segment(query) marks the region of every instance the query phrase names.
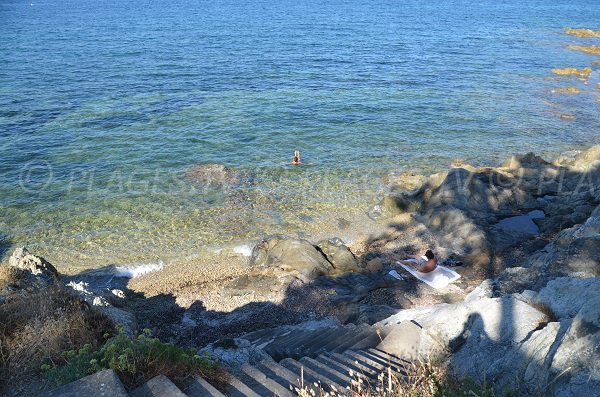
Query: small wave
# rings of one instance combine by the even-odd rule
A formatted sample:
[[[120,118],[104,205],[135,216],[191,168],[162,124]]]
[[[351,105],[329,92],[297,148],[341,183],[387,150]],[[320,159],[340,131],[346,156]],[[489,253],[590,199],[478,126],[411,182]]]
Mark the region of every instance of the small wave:
[[[234,247],[233,248],[233,252],[240,255],[248,257],[251,256],[254,247],[249,244],[242,244]]]
[[[164,262],[160,260],[160,262],[152,264],[153,263],[134,266],[117,266],[115,269],[115,276],[120,277],[135,278],[145,274],[161,270],[164,268]]]

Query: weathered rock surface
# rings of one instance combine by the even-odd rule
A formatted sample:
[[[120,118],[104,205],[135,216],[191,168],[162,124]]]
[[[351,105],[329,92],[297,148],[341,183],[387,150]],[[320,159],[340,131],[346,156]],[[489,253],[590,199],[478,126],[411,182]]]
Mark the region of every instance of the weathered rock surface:
[[[319,276],[330,273],[334,268],[324,255],[320,252],[308,241],[303,239],[289,238],[281,236],[277,236],[269,239],[264,240],[255,246],[252,252],[250,263],[251,267],[259,267],[265,269],[273,268],[288,272],[298,273],[306,280],[313,280]]]
[[[334,273],[341,273],[359,270],[359,262],[352,252],[343,243],[339,238],[320,241],[317,245],[318,248],[330,263],[332,264]]]
[[[28,274],[32,275],[37,286],[42,286],[50,284],[59,279],[59,273],[53,265],[43,258],[32,254],[24,247],[18,247],[10,257],[8,265],[24,271]]]
[[[96,397],[112,396],[117,397],[127,397],[128,395],[125,389],[114,370],[107,369],[88,376],[49,392],[43,394],[39,397],[79,397],[83,396]]]

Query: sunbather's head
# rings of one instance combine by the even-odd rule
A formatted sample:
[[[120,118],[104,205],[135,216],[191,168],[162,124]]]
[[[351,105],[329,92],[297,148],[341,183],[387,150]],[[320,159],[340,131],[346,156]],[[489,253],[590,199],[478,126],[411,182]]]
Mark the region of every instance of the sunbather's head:
[[[425,253],[425,256],[430,260],[435,258],[435,257],[432,251],[431,250],[427,250]]]

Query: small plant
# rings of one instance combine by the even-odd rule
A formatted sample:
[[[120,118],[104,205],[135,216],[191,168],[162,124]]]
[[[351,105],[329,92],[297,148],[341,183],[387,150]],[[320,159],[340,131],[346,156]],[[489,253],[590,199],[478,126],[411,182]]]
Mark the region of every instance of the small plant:
[[[118,335],[110,339],[97,351],[91,351],[91,346],[87,345],[80,349],[67,351],[63,355],[67,364],[60,366],[47,364],[42,368],[48,379],[57,385],[65,384],[105,368],[114,369],[126,387],[132,389],[159,374],[164,374],[175,382],[181,384],[188,378],[199,375],[208,379],[214,379],[218,382],[223,374],[217,367],[216,362],[210,360],[208,356],[200,357],[193,351],[186,351],[170,343],[164,343],[153,337],[151,331],[147,329],[141,334],[136,337],[130,337],[125,334],[123,327],[119,327]]]

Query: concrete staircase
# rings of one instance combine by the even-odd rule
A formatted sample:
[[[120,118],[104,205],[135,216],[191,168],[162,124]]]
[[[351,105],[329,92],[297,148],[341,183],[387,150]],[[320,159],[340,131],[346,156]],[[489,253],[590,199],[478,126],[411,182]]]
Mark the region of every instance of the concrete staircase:
[[[197,377],[185,388],[181,390],[163,375],[152,379],[127,395],[119,383],[112,388],[121,392],[114,395],[136,397],[184,397],[229,396],[234,397],[293,396],[298,394],[294,390],[302,385],[310,389],[321,389],[326,392],[344,393],[345,388],[356,388],[357,381],[361,379],[363,388],[378,385],[380,374],[391,371],[397,376],[404,376],[408,362],[385,352],[377,347],[385,336],[384,328],[380,329],[364,324],[356,326],[339,326],[312,330],[279,328],[262,330],[248,334],[244,337],[257,347],[261,348],[273,358],[252,365],[246,364],[241,367],[239,372],[230,376],[226,390],[221,392],[204,379]],[[77,382],[52,392],[51,396],[75,396],[79,393],[69,394],[68,388]],[[115,375],[109,377],[111,381],[121,383]]]
[[[375,348],[370,348],[363,350],[347,350],[343,353],[327,352],[322,353],[314,358],[308,357],[303,357],[297,360],[293,358],[284,358],[278,363],[271,360],[265,360],[255,365],[244,364],[240,373],[230,378],[227,390],[223,393],[218,391],[204,380],[197,378],[191,386],[183,391],[190,397],[225,396],[235,397],[292,396],[297,395],[294,390],[302,384],[309,389],[315,389],[315,383],[326,392],[335,392],[342,393],[348,387],[353,387],[360,377],[364,388],[368,386],[376,387],[379,383],[378,375],[382,373],[387,374],[388,368],[397,376],[404,376],[407,362]]]
[[[280,329],[267,329],[248,334],[242,338],[249,340],[254,346],[261,348],[276,361],[288,358],[298,359],[302,357],[314,358],[324,352],[341,353],[349,349],[362,349],[377,346],[385,336],[388,331],[389,327],[376,327],[363,324],[356,326],[341,326],[321,328],[315,330],[297,329],[287,331]]]

